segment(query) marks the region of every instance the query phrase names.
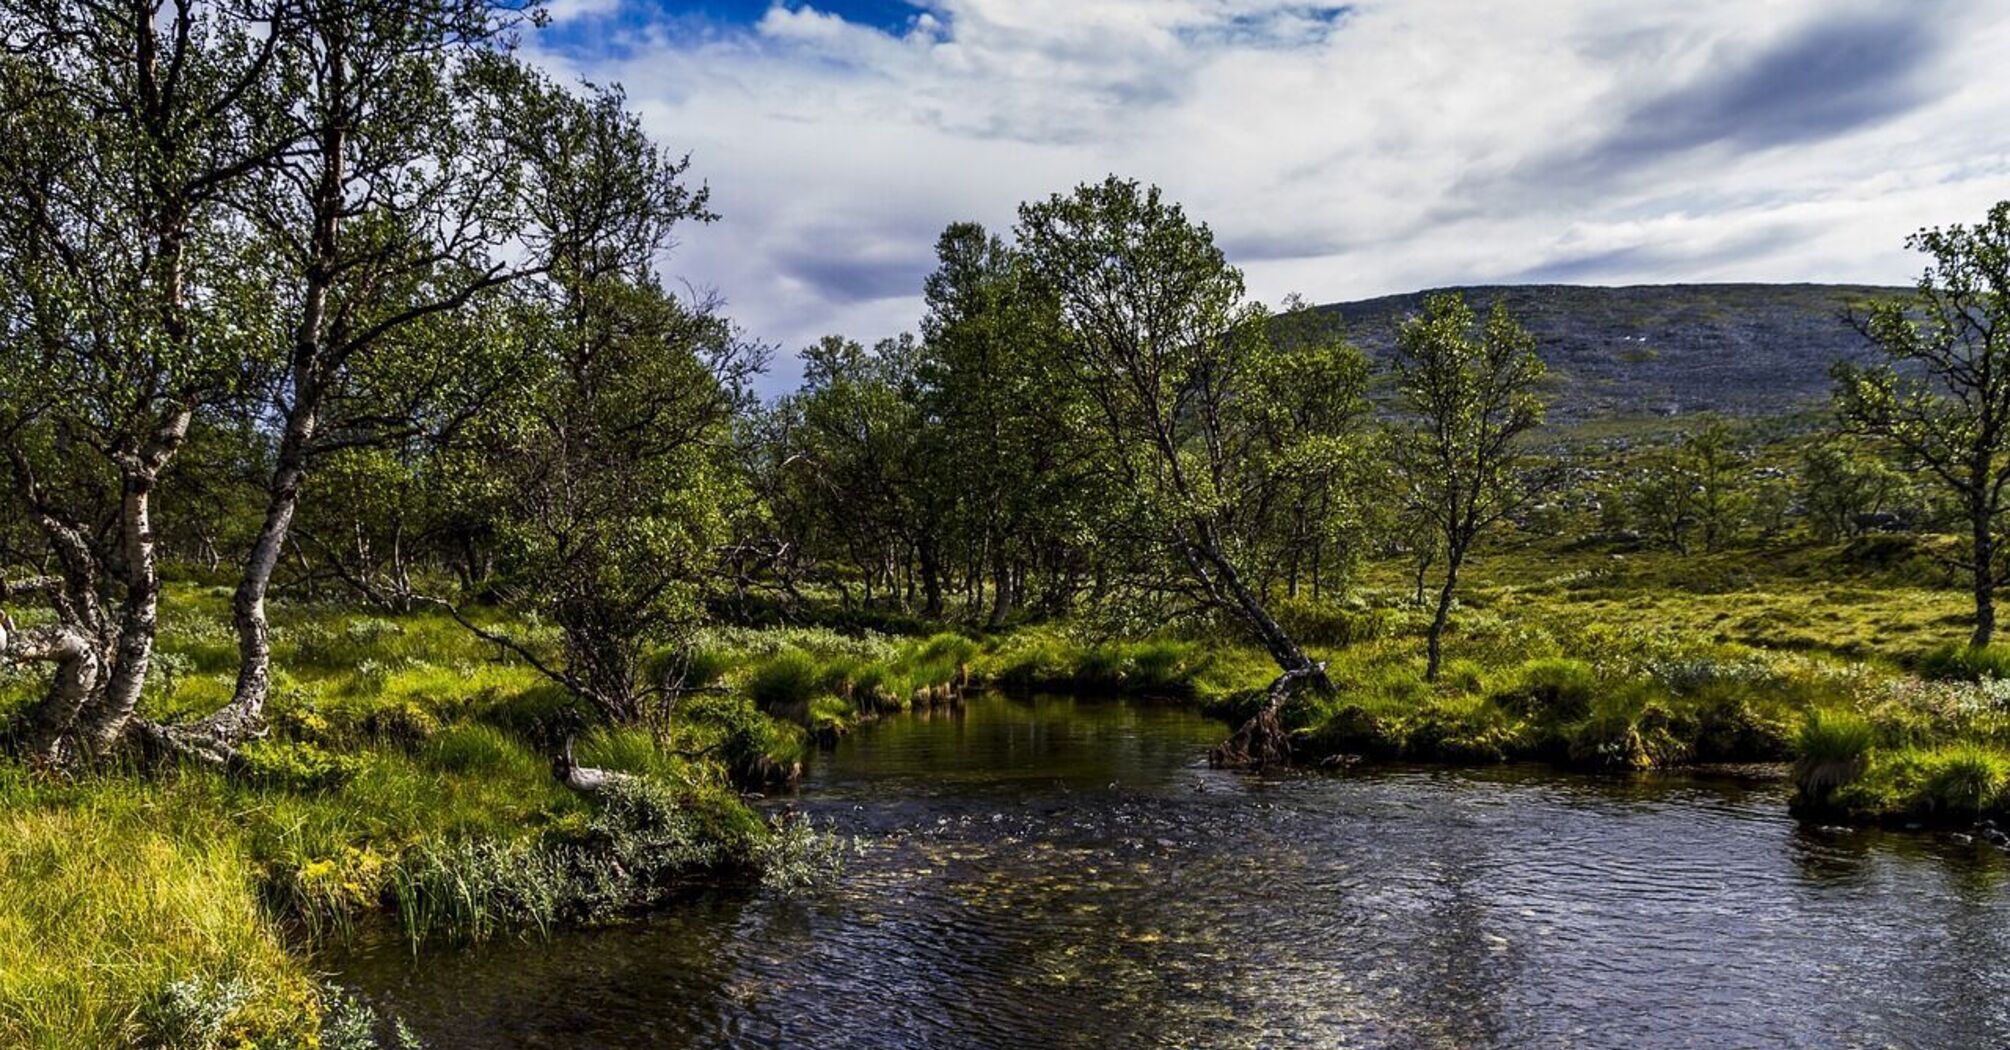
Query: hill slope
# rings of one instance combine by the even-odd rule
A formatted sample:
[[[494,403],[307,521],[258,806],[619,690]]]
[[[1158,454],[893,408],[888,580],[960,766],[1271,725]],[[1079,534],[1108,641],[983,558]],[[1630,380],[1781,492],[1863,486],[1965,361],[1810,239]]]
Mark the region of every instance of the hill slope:
[[[1849,304],[1905,291],[1871,286],[1794,284],[1700,284],[1611,287],[1556,285],[1481,286],[1457,288],[1481,313],[1502,301],[1537,338],[1539,352],[1549,365],[1553,420],[1572,421],[1713,411],[1736,415],[1762,415],[1807,408],[1825,400],[1831,387],[1826,371],[1838,357],[1861,355],[1865,343],[1844,319]],[[1377,359],[1388,357],[1401,319],[1421,311],[1426,291],[1322,306],[1342,316],[1349,338]]]

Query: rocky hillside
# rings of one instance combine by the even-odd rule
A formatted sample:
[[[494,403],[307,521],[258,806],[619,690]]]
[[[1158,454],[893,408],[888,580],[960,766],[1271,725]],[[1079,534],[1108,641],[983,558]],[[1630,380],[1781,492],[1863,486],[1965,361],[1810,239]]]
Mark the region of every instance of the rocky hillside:
[[[1829,392],[1828,367],[1840,356],[1862,354],[1864,341],[1844,320],[1850,304],[1904,290],[1863,286],[1792,284],[1697,284],[1607,288],[1559,285],[1483,286],[1457,289],[1481,312],[1502,301],[1537,338],[1539,351],[1551,368],[1552,420],[1567,421],[1711,412],[1739,415],[1769,414],[1817,405]],[[1421,310],[1425,292],[1326,305],[1342,317],[1351,340],[1379,359],[1390,353],[1399,321]]]

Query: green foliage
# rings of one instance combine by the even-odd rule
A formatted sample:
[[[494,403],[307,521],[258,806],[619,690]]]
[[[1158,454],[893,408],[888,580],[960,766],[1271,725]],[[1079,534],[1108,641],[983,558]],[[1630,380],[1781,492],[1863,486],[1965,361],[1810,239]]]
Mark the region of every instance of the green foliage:
[[[251,997],[251,990],[241,982],[222,982],[201,978],[172,980],[141,1006],[137,1021],[147,1043],[165,1050],[209,1050],[220,1045],[227,1025]]]
[[[1443,574],[1428,640],[1427,677],[1436,680],[1440,670],[1442,640],[1459,573],[1478,537],[1532,500],[1541,488],[1519,439],[1543,421],[1543,403],[1536,389],[1546,367],[1534,351],[1534,340],[1498,302],[1483,324],[1460,295],[1440,293],[1426,297],[1424,314],[1407,320],[1399,329],[1394,362],[1398,389],[1412,421],[1394,444],[1396,464],[1405,492],[1405,511],[1431,538],[1420,546],[1425,555],[1443,554]]]
[[[303,966],[285,951],[281,937],[251,891],[257,878],[226,809],[211,804],[200,784],[155,783],[119,777],[70,786],[37,783],[17,767],[0,768],[0,992],[0,1044],[24,1046],[112,1047],[152,1038],[166,1045],[194,1046],[306,1034],[314,993]]]
[[[451,727],[432,737],[422,751],[422,761],[448,774],[523,782],[531,780],[548,770],[548,763],[534,753],[520,740],[493,726],[477,724],[463,724]],[[596,754],[594,764],[602,764],[606,757]],[[596,737],[589,737],[589,743],[597,741]]]
[[[1745,453],[1738,447],[1735,434],[1727,421],[1711,417],[1700,427],[1683,433],[1673,445],[1649,455],[1636,469],[1623,494],[1629,519],[1652,541],[1686,555],[1696,543],[1705,551],[1717,551],[1733,543],[1752,520],[1757,503]]]
[[[362,1000],[337,990],[330,994],[319,1034],[318,1050],[424,1050],[424,1045],[401,1020],[392,1019],[387,1026],[383,1017]],[[386,1043],[379,1040],[379,1030],[389,1027],[395,1042]]]
[[[1390,608],[1351,608],[1338,604],[1307,599],[1287,599],[1274,603],[1272,610],[1282,625],[1296,638],[1313,645],[1348,646],[1390,638],[1408,626],[1406,614]]]
[[[1646,769],[1678,765],[1693,755],[1693,723],[1661,696],[1637,687],[1600,698],[1583,721],[1575,726],[1567,744],[1569,758],[1576,763],[1599,768],[1620,769]]]
[[[1868,365],[1843,360],[1834,367],[1836,411],[1846,432],[1876,440],[1922,469],[1918,473],[1959,507],[1967,567],[1975,600],[1974,646],[1985,646],[1993,639],[1994,595],[2000,570],[1995,549],[2004,542],[2005,482],[2010,479],[2010,436],[1996,418],[2010,398],[2010,241],[2010,200],[1994,205],[1982,223],[1921,230],[1907,244],[1931,257],[1910,299],[1869,304],[1863,324],[1879,360]]]
[[[1018,690],[1086,691],[1194,698],[1208,690],[1211,672],[1215,670],[1217,647],[1194,641],[1158,638],[1129,642],[1080,643],[1050,634],[1029,632],[1010,638],[976,662],[979,677],[1006,688]]]
[[[2005,811],[2005,785],[2010,782],[2010,757],[2000,748],[1971,744],[1931,748],[1908,747],[1874,752],[1863,773],[1839,786],[1827,797],[1832,810],[1864,819],[1909,820],[1961,823],[1986,815],[2002,815]]]

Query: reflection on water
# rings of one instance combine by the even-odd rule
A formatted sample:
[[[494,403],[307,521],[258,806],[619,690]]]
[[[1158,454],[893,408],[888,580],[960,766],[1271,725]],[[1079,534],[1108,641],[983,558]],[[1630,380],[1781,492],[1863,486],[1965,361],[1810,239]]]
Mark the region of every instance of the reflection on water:
[[[343,978],[399,1012],[435,1047],[1300,1047],[1976,1047],[2010,1045],[2010,868],[1992,850],[1935,839],[1801,828],[1786,818],[1779,788],[1726,782],[1586,778],[1520,768],[1461,772],[1404,770],[1263,779],[1207,770],[1200,755],[1224,730],[1182,709],[1114,702],[982,699],[959,712],[888,719],[846,739],[811,770],[796,804],[872,841],[840,887],[797,901],[716,892],[632,926],[422,956],[388,950],[343,964]]]

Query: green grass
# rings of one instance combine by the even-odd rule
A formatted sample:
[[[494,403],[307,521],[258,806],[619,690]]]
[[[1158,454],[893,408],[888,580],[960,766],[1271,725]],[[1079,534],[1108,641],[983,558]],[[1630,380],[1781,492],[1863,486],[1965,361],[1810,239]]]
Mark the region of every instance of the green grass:
[[[417,938],[475,939],[504,929],[596,920],[653,898],[708,870],[755,864],[768,832],[727,785],[740,770],[796,764],[806,748],[803,729],[762,715],[740,694],[693,698],[659,737],[641,729],[591,731],[576,741],[580,761],[647,777],[649,805],[600,806],[561,787],[550,773],[549,728],[568,701],[535,673],[437,614],[362,615],[344,607],[275,603],[276,681],[267,736],[244,749],[245,765],[228,777],[210,770],[97,773],[73,782],[51,781],[0,763],[0,1047],[309,1046],[327,1013],[332,1040],[358,1013],[338,1011],[313,976],[315,950],[375,923]],[[160,657],[143,699],[147,714],[169,718],[201,715],[228,700],[235,663],[226,592],[174,584],[166,591]],[[717,682],[749,658],[716,646],[691,659],[690,684]],[[40,690],[35,673],[0,673],[0,716]],[[838,635],[802,635],[828,653],[862,648]],[[628,875],[613,881],[587,868],[606,860]],[[512,632],[537,637],[536,625],[510,624]]]
[[[30,1047],[116,1047],[174,1035],[168,1002],[179,987],[199,996],[225,994],[242,1003],[218,1024],[219,1034],[249,1040],[305,1035],[313,1030],[315,989],[297,958],[287,952],[277,925],[257,904],[258,867],[225,809],[214,806],[210,786],[115,777],[79,786],[38,785],[12,766],[0,772],[0,887],[0,1045]]]
[[[1860,777],[1877,742],[1877,728],[1863,715],[1846,709],[1816,709],[1804,720],[1796,740],[1795,784],[1800,797],[1807,802],[1824,802],[1835,789]]]
[[[2010,646],[1996,645],[1980,647],[1957,643],[1951,643],[1931,650],[1918,660],[1918,670],[1922,676],[1932,679],[1977,682],[1987,679],[2010,679]]]

